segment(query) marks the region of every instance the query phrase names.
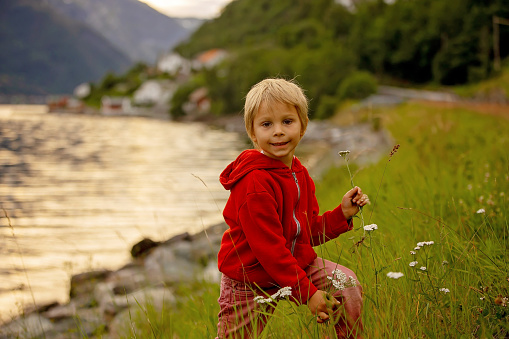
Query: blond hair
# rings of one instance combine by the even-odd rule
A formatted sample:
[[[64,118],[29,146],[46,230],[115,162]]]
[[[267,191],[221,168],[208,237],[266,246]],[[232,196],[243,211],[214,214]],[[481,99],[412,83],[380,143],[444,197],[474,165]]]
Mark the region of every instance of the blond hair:
[[[308,101],[302,89],[292,80],[288,80],[277,78],[270,78],[261,81],[251,88],[246,97],[244,108],[244,120],[247,134],[252,140],[253,132],[253,123],[255,116],[262,104],[271,105],[277,102],[291,105],[296,108],[301,123],[302,133],[306,130],[308,122]]]

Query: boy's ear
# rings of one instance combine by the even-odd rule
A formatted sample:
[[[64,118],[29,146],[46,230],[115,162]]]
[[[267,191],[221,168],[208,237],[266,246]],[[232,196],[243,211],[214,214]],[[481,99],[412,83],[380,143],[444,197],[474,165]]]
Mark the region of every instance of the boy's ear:
[[[309,118],[305,118],[307,119],[306,127],[302,128],[301,129],[300,136],[303,137],[306,131],[307,127],[307,126],[309,123]]]

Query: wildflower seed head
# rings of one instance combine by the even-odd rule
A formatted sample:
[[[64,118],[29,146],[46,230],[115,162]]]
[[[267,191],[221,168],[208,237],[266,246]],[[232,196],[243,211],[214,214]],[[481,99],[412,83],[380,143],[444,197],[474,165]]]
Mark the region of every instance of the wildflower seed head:
[[[387,275],[387,277],[394,279],[398,279],[404,276],[404,274],[400,272],[388,272]]]
[[[349,150],[346,150],[338,152],[338,154],[342,157],[346,157],[350,152]]]
[[[391,152],[389,157],[389,161],[391,160],[392,156],[396,153],[400,146],[399,144],[398,144],[394,146]]]

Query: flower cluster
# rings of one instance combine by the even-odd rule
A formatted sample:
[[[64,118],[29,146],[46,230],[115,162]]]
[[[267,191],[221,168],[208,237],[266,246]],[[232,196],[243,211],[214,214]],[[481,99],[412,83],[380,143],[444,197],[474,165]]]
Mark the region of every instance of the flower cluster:
[[[414,250],[418,250],[427,245],[433,245],[434,243],[434,241],[426,241],[422,242],[418,242],[416,248],[415,246]],[[412,254],[414,254],[413,252]]]
[[[376,224],[369,224],[371,225],[366,225],[363,227],[365,231],[370,232],[375,230],[379,228],[378,227]]]
[[[444,293],[445,294],[449,293],[451,291],[447,288],[440,288],[439,291]]]
[[[332,285],[338,290],[343,290],[348,287],[352,287],[357,286],[357,282],[353,276],[349,276],[349,277],[342,271],[338,269],[332,271],[332,277],[327,275],[327,279],[331,280]]]
[[[388,272],[387,275],[387,277],[394,279],[398,279],[404,276],[404,274],[400,272]]]
[[[287,286],[280,289],[274,294],[267,298],[265,298],[262,296],[256,296],[253,300],[260,304],[275,302],[276,299],[283,299],[287,297],[287,296],[291,296],[292,291],[292,288]]]

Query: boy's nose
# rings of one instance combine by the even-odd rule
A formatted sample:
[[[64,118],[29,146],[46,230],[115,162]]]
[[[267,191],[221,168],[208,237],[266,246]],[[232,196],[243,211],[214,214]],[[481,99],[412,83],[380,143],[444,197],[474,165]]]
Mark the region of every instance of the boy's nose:
[[[274,135],[280,135],[284,134],[283,130],[281,125],[277,124],[275,124],[274,127]]]

